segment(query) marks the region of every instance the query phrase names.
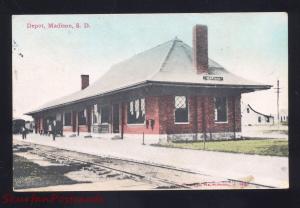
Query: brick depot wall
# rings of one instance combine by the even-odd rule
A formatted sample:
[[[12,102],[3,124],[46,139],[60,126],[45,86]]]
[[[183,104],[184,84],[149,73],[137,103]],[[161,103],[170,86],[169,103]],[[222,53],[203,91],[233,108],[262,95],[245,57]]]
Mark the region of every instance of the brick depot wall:
[[[206,109],[207,131],[205,132],[233,132],[234,130],[234,112],[233,114],[234,106],[233,107],[235,101],[235,131],[240,133],[241,129],[241,117],[240,100],[240,96],[229,96],[227,100],[227,112],[228,118],[226,123],[216,123],[214,120],[214,98],[212,97],[206,97]]]
[[[63,128],[63,132],[73,132],[73,130],[72,126],[64,126]]]
[[[79,132],[88,132],[88,126],[86,125],[80,125],[79,128]],[[76,130],[76,132],[77,132],[77,131]]]
[[[43,118],[39,117],[36,117],[34,118],[36,130],[38,133],[42,130],[43,130]]]
[[[195,97],[188,97],[189,115],[189,123],[187,124],[175,124],[174,104],[175,104],[174,96],[161,96],[159,99],[159,112],[160,112],[159,116],[160,124],[159,133],[162,134],[172,134],[189,133],[193,133],[195,130],[195,121],[194,123],[195,117],[195,108],[194,101]]]
[[[233,101],[235,98],[235,113],[236,121],[235,125],[236,132],[241,131],[241,123],[240,100],[240,96],[229,96],[227,100],[228,110],[228,122],[224,123],[216,123],[214,120],[214,97],[206,96],[192,96],[188,97],[189,111],[189,122],[186,124],[175,124],[174,111],[174,96],[160,96],[159,99],[159,123],[160,121],[159,132],[161,134],[173,134],[203,132],[205,127],[207,133],[212,132],[233,132],[234,123],[233,120]],[[203,114],[205,116],[205,120],[203,124]],[[198,121],[198,125],[196,127],[196,120]]]
[[[145,106],[146,112],[145,119],[154,119],[155,123],[154,124],[154,128],[152,129],[150,125],[150,122],[148,127],[147,129],[146,124],[127,124],[127,103],[124,104],[124,133],[127,134],[131,134],[129,133],[136,134],[140,134],[144,132],[146,134],[158,134],[159,132],[159,108],[158,104],[159,100],[159,97],[153,96],[149,97],[146,97],[145,100]]]
[[[240,95],[227,97],[228,113],[228,122],[224,123],[216,123],[214,120],[214,97],[210,96],[188,96],[189,118],[189,122],[186,124],[175,124],[174,103],[174,95],[169,96],[153,96],[145,98],[146,119],[153,119],[155,122],[153,130],[150,125],[150,123],[147,129],[146,124],[127,124],[127,103],[123,103],[124,111],[124,116],[123,121],[124,125],[123,129],[125,134],[142,134],[143,132],[146,134],[188,134],[197,132],[202,133],[206,128],[206,133],[230,132],[234,132],[234,121],[233,104],[235,99],[235,120],[236,132],[241,132],[241,118]],[[36,122],[37,130],[43,129],[43,122],[42,118],[37,117]],[[83,125],[79,127],[80,132],[88,132],[88,125]],[[64,132],[73,132],[72,126],[64,126]],[[205,117],[205,123],[203,123],[203,113]],[[72,122],[78,122],[72,118]]]
[[[63,126],[63,132],[73,132],[73,122],[76,127],[74,133],[77,133],[78,129],[77,130],[78,126],[78,120],[77,116],[78,116],[76,112],[72,112],[71,115],[71,125],[69,126]],[[89,132],[89,130],[88,125],[79,125],[79,132]],[[88,115],[87,119],[87,123],[91,123],[90,112],[90,108],[88,108],[87,111],[88,111],[87,115]]]

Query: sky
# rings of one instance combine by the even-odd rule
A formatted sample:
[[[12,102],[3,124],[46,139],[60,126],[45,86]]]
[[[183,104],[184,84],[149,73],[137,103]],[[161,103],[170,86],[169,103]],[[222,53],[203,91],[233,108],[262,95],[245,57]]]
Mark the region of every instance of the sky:
[[[12,16],[13,98],[13,116],[27,118],[23,114],[37,108],[47,102],[74,92],[80,90],[81,85],[80,74],[90,74],[90,84],[97,79],[113,65],[136,54],[177,37],[192,47],[192,27],[196,24],[203,24],[208,26],[208,51],[209,57],[221,65],[229,71],[245,78],[265,84],[276,85],[276,81],[280,80],[280,109],[288,109],[288,18],[287,13],[203,13],[201,14],[124,14],[86,15],[16,15]],[[242,94],[242,102],[265,114],[276,114],[276,96],[275,89]],[[50,23],[72,24],[74,28],[47,28]],[[35,28],[43,24],[45,28]],[[76,28],[77,23],[82,27]]]

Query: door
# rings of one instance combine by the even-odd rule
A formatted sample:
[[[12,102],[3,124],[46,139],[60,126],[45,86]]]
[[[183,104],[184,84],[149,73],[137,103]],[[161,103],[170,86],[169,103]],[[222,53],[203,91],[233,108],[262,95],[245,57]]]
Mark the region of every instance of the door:
[[[113,133],[119,133],[119,104],[113,104],[113,110],[112,108],[113,118]]]

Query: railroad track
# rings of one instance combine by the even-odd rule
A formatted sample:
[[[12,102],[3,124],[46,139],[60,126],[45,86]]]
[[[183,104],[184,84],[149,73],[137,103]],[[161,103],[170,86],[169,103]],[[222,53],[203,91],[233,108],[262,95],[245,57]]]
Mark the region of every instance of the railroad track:
[[[176,171],[189,174],[195,174],[203,176],[208,176],[208,175],[196,172],[176,168],[162,165],[145,163],[137,161],[133,161],[124,159],[116,158],[112,158],[90,155],[90,154],[75,152],[68,150],[51,147],[45,145],[33,144],[28,145],[33,148],[29,152],[45,158],[49,160],[59,161],[59,163],[70,163],[70,162],[82,164],[89,166],[93,168],[98,168],[102,170],[113,171],[113,172],[128,176],[128,177],[133,179],[145,181],[150,183],[157,184],[157,189],[161,188],[168,189],[172,188],[183,189],[193,189],[200,186],[207,182],[201,183],[179,183],[159,177],[152,175],[130,171],[122,169],[122,165],[126,164],[139,165],[158,168],[163,169],[170,171]],[[241,183],[246,186],[253,186],[256,188],[276,188],[264,185],[232,179],[225,179],[225,182]],[[79,158],[79,155],[87,157],[85,159]]]
[[[35,154],[42,157],[47,159],[50,160],[60,161],[60,163],[64,163],[65,162],[66,164],[70,162],[74,163],[74,162],[89,166],[101,168],[102,170],[104,169],[116,172],[122,174],[124,174],[130,178],[136,178],[140,180],[146,181],[151,183],[158,184],[158,187],[167,188],[178,188],[191,189],[191,187],[186,185],[179,184],[168,180],[156,177],[151,176],[151,177],[133,172],[122,170],[121,168],[117,168],[111,167],[107,165],[101,164],[101,162],[94,162],[76,158],[77,157],[68,156],[60,154],[56,151],[55,152],[47,150],[42,150],[39,148],[34,148],[34,150],[30,150],[30,153]],[[68,152],[70,152],[67,150],[62,150]],[[41,146],[43,145],[38,145]]]

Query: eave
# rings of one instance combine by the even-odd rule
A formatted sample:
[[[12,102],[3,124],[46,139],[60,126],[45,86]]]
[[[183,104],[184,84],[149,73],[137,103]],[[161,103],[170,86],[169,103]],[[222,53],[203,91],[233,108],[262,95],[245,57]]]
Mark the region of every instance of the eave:
[[[271,85],[241,85],[215,84],[193,83],[175,82],[171,82],[151,81],[147,80],[130,86],[128,86],[110,91],[104,92],[103,93],[81,99],[76,100],[57,105],[49,106],[51,107],[43,108],[38,110],[25,113],[25,115],[29,115],[31,116],[37,113],[44,112],[42,111],[50,110],[67,106],[80,103],[105,96],[116,94],[122,92],[128,91],[134,89],[149,86],[156,86],[189,87],[196,87],[210,89],[226,88],[227,89],[236,89],[241,91],[241,93],[246,93],[255,91],[260,90],[265,90],[269,89],[273,86]]]

